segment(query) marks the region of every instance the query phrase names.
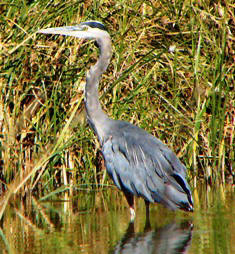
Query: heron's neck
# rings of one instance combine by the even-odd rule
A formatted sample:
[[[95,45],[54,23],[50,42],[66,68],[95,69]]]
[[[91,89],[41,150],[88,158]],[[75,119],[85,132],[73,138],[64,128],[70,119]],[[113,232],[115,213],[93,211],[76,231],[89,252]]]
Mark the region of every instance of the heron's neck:
[[[85,104],[86,108],[87,116],[89,123],[96,133],[98,135],[99,139],[103,139],[104,129],[107,124],[108,117],[103,111],[100,104],[99,100],[98,87],[101,76],[106,70],[109,64],[112,53],[111,45],[111,41],[109,36],[96,40],[100,47],[100,55],[98,60],[95,65],[91,67],[86,77],[85,96]]]

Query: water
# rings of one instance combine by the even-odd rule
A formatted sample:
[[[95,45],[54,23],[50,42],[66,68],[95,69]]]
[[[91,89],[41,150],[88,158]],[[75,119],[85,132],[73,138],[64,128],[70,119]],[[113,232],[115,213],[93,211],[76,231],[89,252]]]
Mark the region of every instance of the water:
[[[69,201],[63,201],[68,199],[66,195],[53,202],[40,202],[34,197],[27,198],[25,202],[17,200],[11,201],[6,209],[0,225],[0,253],[99,253],[168,253],[201,253],[205,254],[210,253],[235,253],[235,208],[234,187],[229,186],[225,189],[218,187],[214,190],[201,187],[194,193],[195,203],[195,213],[171,212],[159,205],[152,205],[150,212],[150,221],[146,223],[144,203],[141,199],[137,201],[137,214],[134,224],[129,222],[129,211],[122,194],[114,189],[95,192],[79,192],[78,196]]]

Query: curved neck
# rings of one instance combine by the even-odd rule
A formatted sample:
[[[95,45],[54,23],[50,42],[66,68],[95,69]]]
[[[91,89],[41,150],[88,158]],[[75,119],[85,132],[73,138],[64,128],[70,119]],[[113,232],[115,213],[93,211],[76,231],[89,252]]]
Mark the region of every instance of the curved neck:
[[[107,121],[108,117],[103,111],[100,104],[99,100],[98,87],[101,76],[106,70],[109,64],[112,53],[111,44],[111,40],[108,34],[107,36],[96,39],[100,49],[100,55],[98,60],[95,65],[91,67],[86,77],[85,96],[85,105],[88,119],[89,123],[94,130],[97,135],[98,135],[99,139],[103,139],[103,135],[104,127]]]

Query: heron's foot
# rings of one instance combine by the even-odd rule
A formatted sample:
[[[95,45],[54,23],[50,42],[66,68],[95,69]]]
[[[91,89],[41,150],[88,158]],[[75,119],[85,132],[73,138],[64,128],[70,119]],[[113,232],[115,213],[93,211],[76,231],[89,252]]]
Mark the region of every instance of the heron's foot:
[[[130,211],[131,219],[130,219],[132,223],[134,221],[135,217],[135,212],[134,208],[130,207]]]

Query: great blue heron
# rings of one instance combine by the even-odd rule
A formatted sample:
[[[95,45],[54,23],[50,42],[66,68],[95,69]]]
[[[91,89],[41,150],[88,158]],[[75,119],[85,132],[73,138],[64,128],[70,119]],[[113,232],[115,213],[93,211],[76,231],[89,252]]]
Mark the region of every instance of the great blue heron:
[[[193,211],[193,203],[190,188],[186,180],[186,168],[171,150],[159,140],[144,130],[130,123],[123,121],[110,119],[103,111],[99,102],[98,87],[101,76],[106,70],[109,64],[112,53],[110,36],[103,24],[97,21],[83,22],[76,26],[71,26],[43,29],[37,32],[47,34],[57,34],[71,36],[86,39],[92,39],[96,41],[100,50],[100,55],[98,60],[95,65],[91,67],[86,77],[85,96],[85,104],[88,122],[98,137],[101,147],[107,171],[117,187],[123,191],[129,205],[132,219],[135,217],[134,204],[134,196],[138,196],[143,197],[146,203],[146,210],[148,213],[149,203],[158,202],[173,210],[180,208],[187,211]]]

